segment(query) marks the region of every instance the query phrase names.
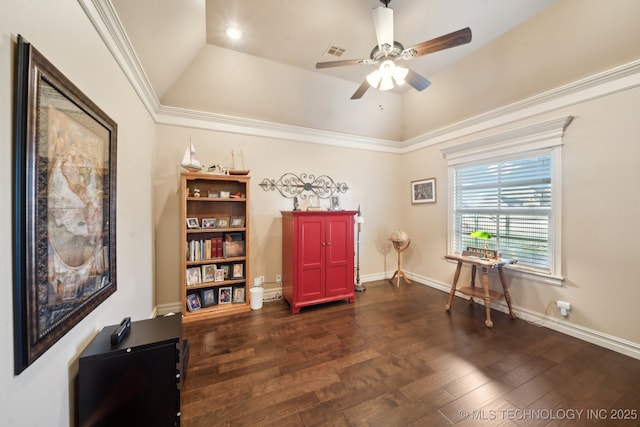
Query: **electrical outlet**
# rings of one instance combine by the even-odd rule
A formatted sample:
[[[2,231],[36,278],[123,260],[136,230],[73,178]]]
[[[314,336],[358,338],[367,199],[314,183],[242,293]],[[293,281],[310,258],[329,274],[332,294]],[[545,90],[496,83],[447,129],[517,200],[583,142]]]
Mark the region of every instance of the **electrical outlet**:
[[[261,283],[261,279],[260,277],[256,277],[255,279],[254,277],[254,286],[259,286],[263,283]]]
[[[264,276],[259,276],[260,284],[261,285],[263,285],[265,282]]]
[[[563,316],[567,316],[568,314],[568,310],[571,310],[571,305],[569,302],[561,301],[557,301],[557,306],[560,310],[560,314]]]
[[[279,274],[277,274],[276,277],[276,282],[279,283],[282,281],[282,276]]]

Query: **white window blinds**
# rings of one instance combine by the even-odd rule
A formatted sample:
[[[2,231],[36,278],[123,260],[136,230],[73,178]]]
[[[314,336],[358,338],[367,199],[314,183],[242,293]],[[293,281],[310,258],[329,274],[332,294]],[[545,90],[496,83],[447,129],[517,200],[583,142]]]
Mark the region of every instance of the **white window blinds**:
[[[453,169],[452,218],[453,231],[452,248],[454,252],[460,252],[468,246],[482,247],[485,241],[468,236],[472,231],[481,230],[491,233],[490,247],[498,249],[503,257],[517,259],[519,264],[547,273],[552,270],[551,222],[553,217],[552,190],[552,156],[548,152],[540,153],[524,158],[518,157],[489,161],[471,166],[459,165]]]

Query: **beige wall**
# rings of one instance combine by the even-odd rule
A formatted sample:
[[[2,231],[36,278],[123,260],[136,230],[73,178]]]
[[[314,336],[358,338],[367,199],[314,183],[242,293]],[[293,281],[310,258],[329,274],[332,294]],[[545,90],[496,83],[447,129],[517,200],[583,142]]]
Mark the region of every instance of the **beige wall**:
[[[190,139],[194,142],[200,160],[206,165],[228,163],[232,150],[242,151],[246,169],[250,169],[251,183],[251,202],[250,278],[263,275],[266,281],[275,281],[275,275],[281,273],[281,226],[280,211],[293,209],[292,199],[285,198],[276,191],[264,191],[258,184],[264,179],[277,179],[285,173],[327,175],[337,182],[344,182],[350,187],[347,192],[339,195],[342,208],[356,210],[359,204],[366,220],[361,237],[361,267],[364,272],[381,274],[386,270],[394,270],[395,255],[390,256],[388,237],[392,231],[401,226],[402,197],[410,190],[401,182],[402,168],[399,155],[280,140],[163,125],[158,127],[157,160],[155,167],[155,203],[157,302],[161,312],[166,306],[172,310],[179,299],[179,202],[178,193],[180,169],[179,164]],[[322,200],[323,206],[328,206],[328,200]]]
[[[559,287],[508,274],[513,303],[529,313],[544,314],[550,302],[560,300],[572,302],[569,323],[634,343],[640,343],[640,332],[635,325],[638,319],[636,303],[640,297],[636,272],[633,268],[635,255],[634,249],[640,234],[635,224],[640,216],[640,205],[636,183],[640,181],[640,170],[636,164],[640,154],[640,123],[637,118],[640,113],[640,87],[536,116],[508,125],[511,129],[567,115],[576,117],[566,130],[562,159],[563,216],[562,223],[563,285]],[[406,229],[412,236],[413,242],[405,257],[406,269],[439,285],[449,286],[453,277],[454,265],[442,259],[446,251],[447,227],[447,166],[440,150],[447,146],[474,139],[481,135],[474,135],[417,151],[403,157],[404,181],[420,177],[436,176],[438,184],[438,204],[410,206],[408,198],[404,200],[403,220]],[[481,133],[486,136],[504,131],[506,126]],[[553,305],[549,311],[550,317],[559,318],[558,309]],[[460,279],[465,284],[469,276],[466,271]]]
[[[150,317],[154,309],[153,266],[153,226],[151,166],[156,127],[76,0],[44,1],[3,0],[0,4],[0,124],[0,225],[0,341],[0,424],[4,426],[69,426],[73,417],[73,379],[77,372],[77,357],[101,326],[117,324],[125,315],[137,320]],[[118,124],[117,181],[117,291],[55,344],[19,376],[13,376],[12,237],[13,121],[14,53],[16,37],[21,34]]]

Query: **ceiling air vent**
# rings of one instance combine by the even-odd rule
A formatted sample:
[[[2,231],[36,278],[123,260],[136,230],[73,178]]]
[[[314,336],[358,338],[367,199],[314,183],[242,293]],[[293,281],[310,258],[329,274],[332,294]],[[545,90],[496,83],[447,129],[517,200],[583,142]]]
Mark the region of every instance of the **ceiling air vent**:
[[[325,54],[337,57],[341,57],[345,52],[344,48],[337,47],[339,46],[330,45],[326,51]]]

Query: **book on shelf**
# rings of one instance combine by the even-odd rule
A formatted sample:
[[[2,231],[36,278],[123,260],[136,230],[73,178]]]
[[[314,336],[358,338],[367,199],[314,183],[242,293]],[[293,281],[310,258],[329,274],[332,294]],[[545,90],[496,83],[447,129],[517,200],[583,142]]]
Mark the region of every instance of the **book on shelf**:
[[[197,261],[215,258],[219,258],[223,257],[223,237],[212,237],[214,238],[199,240],[189,240],[187,246],[187,261]]]

